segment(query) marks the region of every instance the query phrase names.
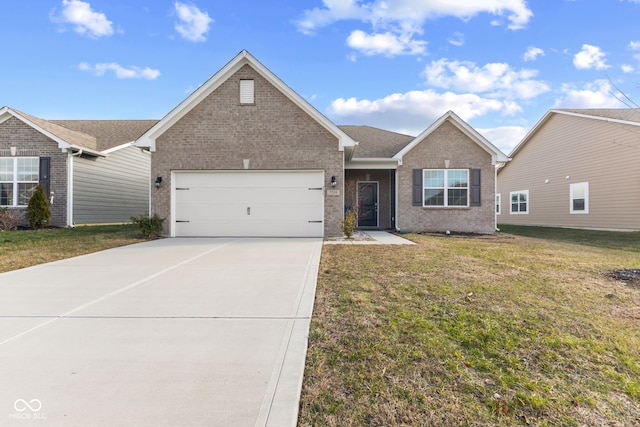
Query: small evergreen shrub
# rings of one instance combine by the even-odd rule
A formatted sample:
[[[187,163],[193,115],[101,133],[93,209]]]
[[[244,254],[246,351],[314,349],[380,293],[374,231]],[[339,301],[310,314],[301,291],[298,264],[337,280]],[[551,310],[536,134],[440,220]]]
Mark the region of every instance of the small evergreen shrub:
[[[12,231],[16,229],[20,223],[20,217],[15,211],[4,208],[0,208],[0,231]]]
[[[343,233],[347,238],[351,238],[354,234],[357,226],[357,214],[354,209],[350,209],[345,212],[345,216],[342,222],[342,229]]]
[[[29,199],[27,210],[25,217],[30,226],[35,229],[41,229],[49,224],[51,217],[51,213],[48,199],[42,186],[38,185],[33,196]]]
[[[164,218],[160,218],[156,213],[151,217],[147,215],[133,216],[129,219],[133,222],[139,226],[144,237],[150,239],[159,238],[162,232],[163,228],[163,224]]]

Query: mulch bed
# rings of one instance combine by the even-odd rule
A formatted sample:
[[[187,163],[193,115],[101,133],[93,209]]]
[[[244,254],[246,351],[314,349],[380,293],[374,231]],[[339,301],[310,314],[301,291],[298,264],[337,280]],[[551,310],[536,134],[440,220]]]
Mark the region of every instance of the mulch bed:
[[[640,287],[640,269],[623,269],[619,270],[612,270],[607,273],[611,278],[625,282],[625,284],[630,285],[636,287]]]

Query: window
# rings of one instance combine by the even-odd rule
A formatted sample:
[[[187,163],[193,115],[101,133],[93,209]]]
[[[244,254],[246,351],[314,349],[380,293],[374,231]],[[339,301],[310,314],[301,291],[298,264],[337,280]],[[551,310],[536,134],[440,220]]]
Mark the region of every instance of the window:
[[[251,105],[255,104],[254,89],[254,80],[240,80],[240,104],[244,105],[246,104]]]
[[[584,182],[582,183],[570,184],[570,214],[584,214],[589,213],[588,192],[588,182]]]
[[[468,207],[469,175],[469,171],[465,169],[463,170],[448,169],[442,170],[427,169],[423,171],[423,191],[424,197],[423,202],[423,206],[428,207]]]
[[[497,194],[496,195],[496,214],[499,215],[501,214],[501,194],[499,193]]]
[[[39,158],[35,157],[10,157],[8,158],[0,158],[0,205],[12,207],[21,206],[27,206],[30,199],[34,193],[39,181]]]
[[[510,192],[510,214],[528,214],[529,210],[529,193],[528,189],[523,191]]]

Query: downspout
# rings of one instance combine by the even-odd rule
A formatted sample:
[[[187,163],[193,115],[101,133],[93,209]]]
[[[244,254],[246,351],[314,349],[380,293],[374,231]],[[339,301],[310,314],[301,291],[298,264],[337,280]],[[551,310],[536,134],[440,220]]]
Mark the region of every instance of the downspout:
[[[69,150],[68,155],[68,166],[67,189],[67,227],[74,227],[73,220],[73,177],[74,179],[73,171],[74,157],[78,157],[82,155],[83,150],[79,150],[75,153],[71,150]]]
[[[494,168],[494,198],[493,202],[494,220],[494,226],[495,230],[499,232],[500,231],[497,225],[497,215],[496,204],[497,186],[497,175],[499,167],[497,164]],[[502,200],[499,201],[502,202]]]

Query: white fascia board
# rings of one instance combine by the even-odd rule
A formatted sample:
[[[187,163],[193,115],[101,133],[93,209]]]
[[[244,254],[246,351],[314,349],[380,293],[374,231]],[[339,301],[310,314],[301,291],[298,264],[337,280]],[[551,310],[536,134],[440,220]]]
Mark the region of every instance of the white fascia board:
[[[618,119],[610,118],[606,117],[574,112],[562,110],[549,110],[554,113],[567,115],[577,117],[585,118],[613,123],[623,124],[633,126],[640,126],[640,122]]]
[[[344,151],[345,146],[354,146],[355,142],[346,134],[269,70],[247,51],[243,50],[220,70],[214,75],[137,140],[134,145],[147,148],[155,152],[155,141],[161,135],[214,91],[243,66],[248,64],[270,83],[277,88],[299,107],[335,136],[339,141],[339,150]]]
[[[485,138],[453,112],[449,111],[438,119],[393,157],[398,160],[399,164],[402,164],[402,157],[443,124],[447,120],[453,124],[461,131],[492,156],[492,165],[512,160],[499,149]]]
[[[107,155],[109,154],[135,145],[133,141],[132,142],[128,142],[115,147],[110,148],[103,151],[101,152],[105,155]]]
[[[0,111],[0,123],[1,123],[7,120],[11,117],[14,117],[21,121],[28,126],[41,133],[54,141],[58,144],[58,148],[63,150],[73,148],[73,146],[67,142],[55,135],[42,128],[36,124],[21,115],[15,111],[7,107],[3,107]]]
[[[366,169],[393,170],[397,169],[399,165],[397,159],[385,158],[362,158],[358,159],[352,159],[351,161],[345,162],[345,170],[362,170]]]

